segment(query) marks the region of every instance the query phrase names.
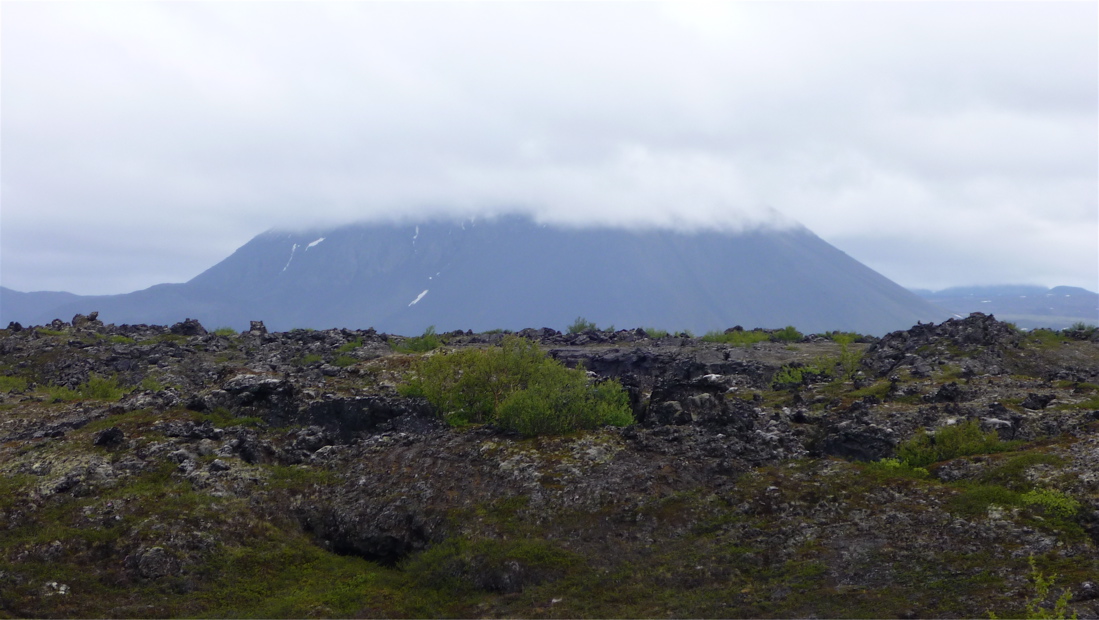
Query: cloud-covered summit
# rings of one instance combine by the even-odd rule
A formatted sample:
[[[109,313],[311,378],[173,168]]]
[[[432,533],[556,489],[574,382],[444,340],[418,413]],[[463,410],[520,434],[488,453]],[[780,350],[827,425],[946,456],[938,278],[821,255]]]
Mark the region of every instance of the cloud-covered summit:
[[[6,3],[2,25],[3,283],[8,287],[65,289],[81,293],[123,292],[158,282],[187,280],[265,228],[517,211],[554,223],[733,228],[769,221],[774,208],[895,280],[923,287],[1003,281],[1095,286],[1098,279],[1099,87],[1097,8],[1094,3],[137,3]]]

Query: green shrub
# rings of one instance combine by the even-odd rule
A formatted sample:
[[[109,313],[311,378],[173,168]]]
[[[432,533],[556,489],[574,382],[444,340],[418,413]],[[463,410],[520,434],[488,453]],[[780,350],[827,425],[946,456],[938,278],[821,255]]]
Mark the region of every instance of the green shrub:
[[[842,371],[842,378],[849,381],[858,372],[863,355],[861,352],[851,349],[851,345],[859,335],[851,333],[833,332],[830,338],[839,345],[841,350],[839,358],[839,365]]]
[[[667,330],[653,328],[643,328],[649,338],[656,339],[667,337],[670,334]]]
[[[214,335],[227,337],[234,336],[238,333],[232,327],[224,326],[214,329],[212,332]]]
[[[1017,507],[1022,505],[1019,493],[998,485],[978,484],[964,484],[961,493],[951,498],[948,503],[950,510],[963,516],[974,518],[986,516],[990,506],[994,505],[1004,507]]]
[[[1027,601],[1025,617],[1030,619],[1047,620],[1075,620],[1079,617],[1075,612],[1068,616],[1068,604],[1072,597],[1072,592],[1068,589],[1063,590],[1051,609],[1042,607],[1050,595],[1050,591],[1058,575],[1045,576],[1039,569],[1032,554],[1028,559],[1031,571],[1031,578],[1034,584],[1034,596]],[[991,619],[996,620],[1000,617],[991,611],[988,614]]]
[[[337,350],[337,352],[342,353],[347,353],[363,345],[363,340],[360,338],[358,338],[353,341],[343,344]]]
[[[448,423],[455,425],[490,422],[528,436],[594,428],[608,424],[622,426],[633,422],[625,392],[616,380],[592,385],[583,369],[569,369],[544,354],[534,342],[509,334],[498,347],[470,349],[422,358],[416,368],[416,377],[399,388],[402,394],[425,397]]]
[[[358,362],[356,358],[346,355],[339,355],[332,361],[332,365],[342,368],[350,366]]]
[[[772,380],[772,388],[777,389],[792,388],[817,380],[827,379],[832,376],[834,363],[826,359],[817,359],[813,363],[806,365],[797,362],[783,366],[774,376]]]
[[[782,329],[776,331],[771,334],[771,339],[775,341],[786,342],[797,342],[804,338],[804,335],[792,326],[787,326]]]
[[[28,383],[26,379],[22,377],[10,376],[0,376],[0,393],[6,393],[15,390],[21,392],[26,390]]]
[[[576,334],[588,331],[594,331],[598,329],[597,325],[593,322],[588,321],[582,317],[578,316],[574,322],[566,329],[569,334]]]
[[[1076,340],[1088,340],[1092,338],[1099,329],[1097,326],[1081,322],[1076,322],[1070,327],[1062,331],[1063,336]]]
[[[887,458],[874,462],[865,463],[864,467],[870,471],[888,477],[893,477],[919,479],[926,479],[930,477],[930,473],[926,468],[920,467],[913,467],[906,463],[898,459],[892,458]]]
[[[1022,494],[1021,501],[1026,505],[1040,507],[1046,514],[1064,519],[1073,519],[1077,514],[1081,505],[1079,501],[1058,490],[1040,488]]]
[[[121,386],[116,376],[105,378],[92,374],[86,382],[73,389],[61,386],[53,386],[46,388],[47,393],[56,401],[99,400],[116,400],[133,390]]]
[[[627,395],[618,382],[614,380],[592,385],[582,370],[569,369],[556,363],[544,364],[542,370],[533,376],[526,388],[512,393],[500,406],[497,412],[497,425],[529,437],[545,434],[558,434],[577,429],[591,429],[606,425],[626,426],[633,422]]]
[[[970,420],[960,424],[944,427],[933,433],[929,433],[921,427],[913,437],[901,444],[897,450],[898,458],[913,467],[920,467],[963,456],[1009,451],[1015,448],[1020,442],[1007,442],[1000,440],[995,432],[982,432],[978,420]]]
[[[727,344],[738,346],[748,346],[760,342],[767,341],[771,338],[767,333],[761,330],[753,330],[749,331],[737,330],[727,332],[711,331],[706,333],[702,338],[703,341]]]
[[[164,390],[166,386],[162,382],[151,376],[147,376],[141,380],[139,385],[142,390],[158,392]]]
[[[396,351],[403,353],[422,353],[430,351],[442,346],[443,342],[436,333],[434,326],[429,326],[420,337],[416,337],[406,338],[403,342],[393,347]]]

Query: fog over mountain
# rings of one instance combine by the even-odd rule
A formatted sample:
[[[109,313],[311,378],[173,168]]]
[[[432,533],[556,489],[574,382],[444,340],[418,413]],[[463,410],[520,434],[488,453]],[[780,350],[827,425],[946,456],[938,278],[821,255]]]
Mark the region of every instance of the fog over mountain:
[[[739,232],[561,228],[537,223],[524,217],[511,216],[485,220],[358,224],[304,232],[270,231],[259,235],[218,264],[184,284],[164,284],[122,295],[46,299],[34,309],[34,296],[5,291],[1,319],[39,323],[97,310],[104,322],[169,324],[191,316],[210,326],[246,327],[249,320],[262,320],[272,329],[347,327],[376,329],[409,335],[434,325],[439,331],[566,327],[579,315],[604,327],[646,327],[701,332],[741,325],[747,328],[795,326],[804,331],[852,330],[876,335],[949,315],[836,249],[803,227],[761,228]]]

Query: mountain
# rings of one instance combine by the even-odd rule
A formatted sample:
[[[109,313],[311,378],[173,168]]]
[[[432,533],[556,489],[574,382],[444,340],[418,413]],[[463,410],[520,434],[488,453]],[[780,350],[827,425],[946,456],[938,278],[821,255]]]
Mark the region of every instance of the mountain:
[[[1002,285],[994,286],[955,287],[938,291],[922,290],[912,290],[929,302],[963,316],[973,312],[992,314],[1002,320],[1012,322],[1024,329],[1044,328],[1063,329],[1077,323],[1099,325],[1099,294],[1081,288],[1062,286],[1051,288],[1026,285]]]
[[[191,316],[210,326],[246,327],[249,320],[262,320],[272,329],[347,327],[373,327],[394,333],[417,334],[433,324],[439,331],[565,327],[579,315],[602,326],[647,327],[704,332],[733,326],[770,327],[795,326],[804,331],[851,330],[875,335],[950,316],[833,247],[803,227],[739,232],[555,228],[515,216],[485,221],[358,224],[308,232],[266,231],[222,261],[185,284],[164,284],[124,295],[82,297],[31,312],[8,309],[6,297],[0,320],[39,323],[97,310],[105,321],[117,323],[172,323]]]

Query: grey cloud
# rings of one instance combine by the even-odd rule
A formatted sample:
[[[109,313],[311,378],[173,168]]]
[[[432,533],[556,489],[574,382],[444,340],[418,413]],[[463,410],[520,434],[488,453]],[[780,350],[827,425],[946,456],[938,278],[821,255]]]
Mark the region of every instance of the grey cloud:
[[[874,248],[883,237],[893,252],[866,251],[862,259],[908,286],[938,280],[950,285],[1049,277],[1041,283],[1095,287],[1099,276],[1097,180],[1097,8],[1089,3],[152,3],[139,4],[17,3],[6,6],[3,27],[3,285],[121,293],[117,286],[187,279],[265,228],[314,226],[352,220],[521,210],[551,222],[678,226],[782,225],[773,208],[844,248]],[[64,228],[66,241],[32,255],[28,239]],[[66,256],[72,264],[109,263],[111,273],[66,276]],[[146,248],[104,242],[121,234],[155,240]],[[1053,231],[1030,245],[1035,230]],[[139,251],[141,270],[128,266]]]

